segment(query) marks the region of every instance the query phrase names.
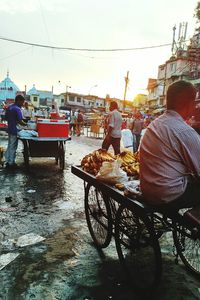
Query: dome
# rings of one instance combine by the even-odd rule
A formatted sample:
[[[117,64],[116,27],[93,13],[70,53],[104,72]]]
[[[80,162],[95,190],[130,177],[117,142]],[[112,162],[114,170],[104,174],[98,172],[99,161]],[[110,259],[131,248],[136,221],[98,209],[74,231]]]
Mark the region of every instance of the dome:
[[[36,88],[35,87],[35,83],[32,88],[27,92],[27,95],[30,95],[28,96],[33,95],[38,95],[39,94]]]
[[[6,99],[12,99],[14,100],[16,96],[17,92],[21,91],[20,90],[12,81],[9,77],[9,74],[7,74],[7,76],[4,80],[0,82],[0,101],[6,101]]]

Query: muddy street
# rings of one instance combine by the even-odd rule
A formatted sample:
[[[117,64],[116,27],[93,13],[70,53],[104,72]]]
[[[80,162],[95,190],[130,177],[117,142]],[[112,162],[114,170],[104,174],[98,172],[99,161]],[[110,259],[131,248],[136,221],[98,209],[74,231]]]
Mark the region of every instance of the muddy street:
[[[126,283],[121,272],[115,248],[114,240],[104,251],[97,251],[93,245],[85,220],[83,199],[84,195],[83,181],[71,173],[71,164],[80,165],[81,158],[93,150],[100,148],[102,140],[82,136],[74,138],[66,144],[65,167],[63,173],[56,164],[54,158],[31,158],[30,163],[30,171],[26,171],[23,164],[22,143],[19,144],[17,155],[17,162],[21,168],[12,172],[0,167],[0,273],[1,277],[0,290],[0,300],[27,300],[31,299],[42,300],[104,300],[108,299],[119,300],[140,300]],[[186,271],[182,263],[176,264],[170,235],[162,237],[163,271],[163,279],[152,300],[195,300],[200,299],[200,281]],[[7,147],[7,136],[3,134],[0,137],[0,146]]]

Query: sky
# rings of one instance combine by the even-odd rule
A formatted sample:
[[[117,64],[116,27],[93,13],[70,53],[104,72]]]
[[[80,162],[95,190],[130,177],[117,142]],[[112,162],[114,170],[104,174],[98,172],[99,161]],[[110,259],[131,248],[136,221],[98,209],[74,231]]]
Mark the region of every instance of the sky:
[[[176,40],[178,35],[179,23],[188,22],[187,33],[187,40],[194,34],[196,20],[193,16],[198,0],[71,0],[0,0],[0,37],[25,42],[33,44],[47,45],[51,48],[40,47],[7,41],[0,39],[0,81],[4,79],[8,70],[11,80],[23,91],[26,85],[28,91],[34,84],[38,90],[51,90],[53,85],[54,94],[67,91],[83,94],[92,94],[101,97],[109,96],[123,99],[125,87],[125,77],[129,70],[129,83],[126,96],[126,100],[132,100],[137,93],[146,93],[148,78],[157,78],[158,67],[171,57],[171,46],[127,51],[87,51],[51,49],[55,47],[82,49],[116,49],[139,48],[163,45],[172,43],[173,32],[172,28],[176,25]]]

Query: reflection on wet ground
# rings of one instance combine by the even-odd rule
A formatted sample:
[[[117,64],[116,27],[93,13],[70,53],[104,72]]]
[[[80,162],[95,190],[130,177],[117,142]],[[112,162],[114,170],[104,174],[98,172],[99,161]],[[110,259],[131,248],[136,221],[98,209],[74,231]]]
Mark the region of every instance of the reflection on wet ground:
[[[20,169],[11,173],[0,168],[0,225],[0,254],[11,253],[19,253],[18,257],[0,271],[1,278],[0,291],[0,299],[7,300],[27,300],[31,299],[42,300],[104,300],[108,299],[119,300],[136,300],[140,299],[126,283],[120,268],[118,258],[116,253],[114,241],[103,251],[97,251],[93,245],[85,221],[83,200],[84,196],[83,181],[71,174],[71,164],[80,164],[81,158],[93,150],[100,148],[102,141],[81,136],[80,138],[76,137],[66,144],[66,166],[64,172],[60,171],[53,158],[33,158],[30,162],[30,172],[26,171],[23,164],[22,145],[19,144],[17,159]],[[186,272],[182,264],[176,265],[174,262],[173,249],[169,237],[163,240],[163,252],[164,272],[162,282],[152,300],[167,300],[171,299],[180,300],[193,300],[200,299],[200,285],[199,281]],[[17,246],[16,241],[20,236],[30,233],[36,234],[46,238],[42,242],[22,247]],[[0,136],[0,146],[6,147],[7,139]]]

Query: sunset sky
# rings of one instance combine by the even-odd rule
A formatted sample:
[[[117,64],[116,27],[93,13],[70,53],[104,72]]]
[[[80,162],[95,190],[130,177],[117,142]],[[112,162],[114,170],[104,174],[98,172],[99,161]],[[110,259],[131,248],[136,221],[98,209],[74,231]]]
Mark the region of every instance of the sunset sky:
[[[136,48],[168,44],[172,43],[173,25],[177,27],[177,35],[180,22],[188,22],[187,40],[194,34],[195,25],[194,10],[198,1],[194,0],[98,0],[0,0],[0,37],[36,44],[46,45],[55,47],[91,49],[119,49]],[[68,85],[68,91],[86,94],[93,94],[104,97],[108,94],[112,97],[123,98],[125,82],[124,78],[128,70],[130,82],[127,94],[127,99],[131,100],[136,93],[144,93],[149,78],[156,78],[158,65],[163,64],[171,56],[171,46],[142,50],[120,51],[88,51],[56,50],[51,48],[45,48],[0,40],[0,81],[4,79],[8,69],[11,78],[22,91],[26,85],[28,90],[35,84],[37,89],[50,90],[53,85],[55,93],[65,92]]]

